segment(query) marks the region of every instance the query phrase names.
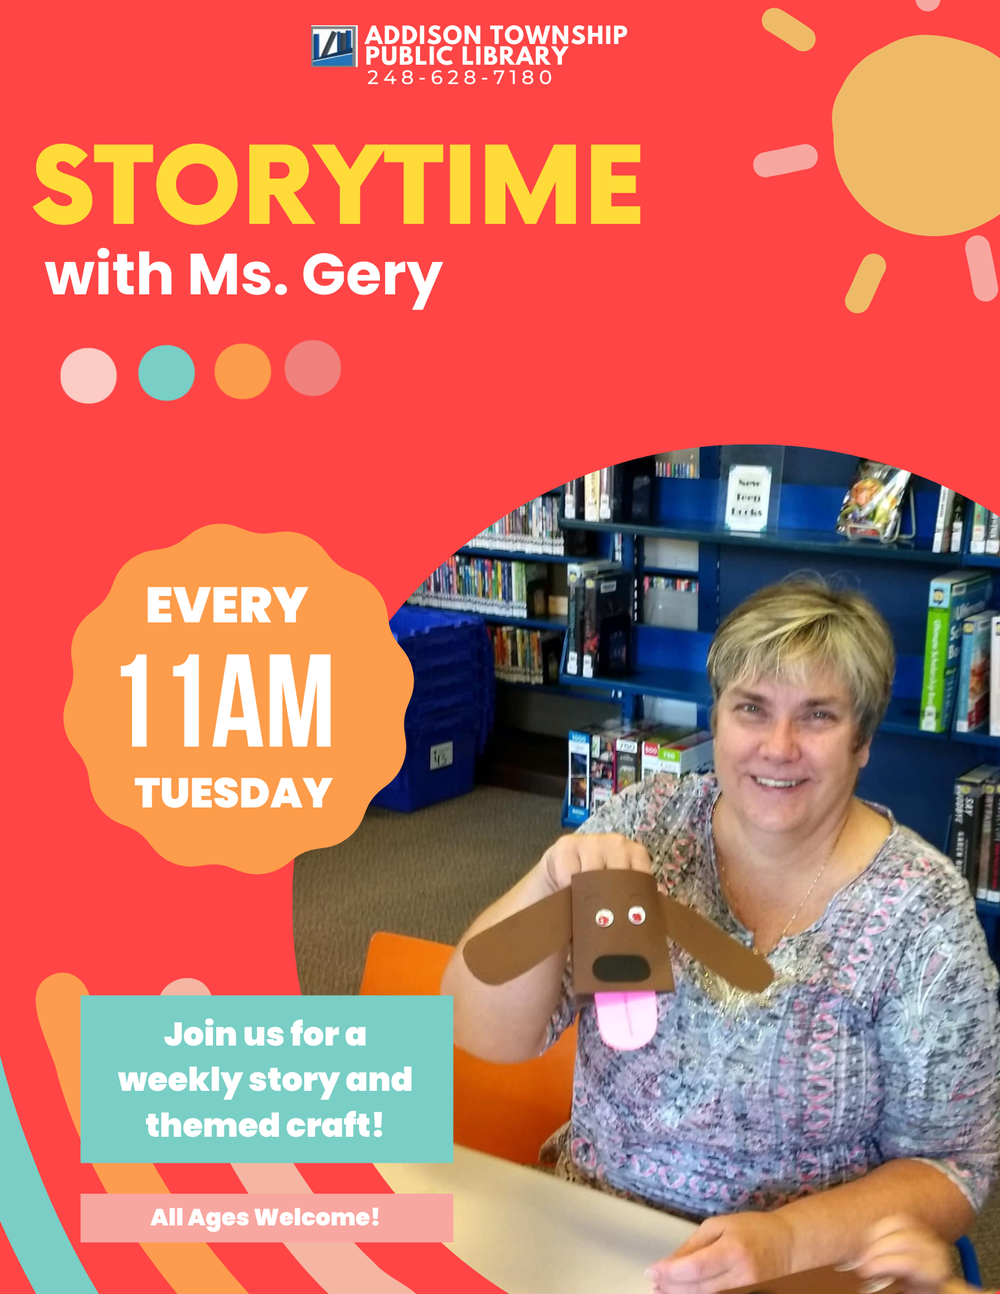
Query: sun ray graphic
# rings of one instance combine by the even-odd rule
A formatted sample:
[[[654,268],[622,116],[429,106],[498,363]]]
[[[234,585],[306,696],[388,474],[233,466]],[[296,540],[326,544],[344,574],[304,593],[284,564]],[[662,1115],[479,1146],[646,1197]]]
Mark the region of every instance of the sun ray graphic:
[[[861,261],[845,299],[846,308],[854,314],[862,313],[868,309],[884,274],[887,265],[884,258],[877,254],[868,254]]]
[[[832,106],[833,150],[836,167],[849,193],[866,212],[888,229],[924,237],[968,235],[964,247],[974,298],[985,303],[998,298],[997,267],[988,237],[971,232],[1000,217],[1000,170],[992,162],[1000,153],[1000,57],[989,49],[955,38],[923,33],[900,38],[862,58],[847,74]],[[813,145],[801,144],[760,152],[753,160],[754,173],[765,178],[811,169],[819,158]],[[869,309],[887,266],[883,256],[871,253],[861,260],[845,298],[846,309],[858,315]],[[761,15],[763,28],[799,52],[813,48],[816,38],[810,29],[782,9],[770,8]],[[916,0],[917,7],[928,12],[937,8],[940,0]]]
[[[762,24],[767,31],[793,48],[801,52],[806,52],[812,49],[816,41],[815,33],[807,26],[780,8],[769,8],[762,16]]]

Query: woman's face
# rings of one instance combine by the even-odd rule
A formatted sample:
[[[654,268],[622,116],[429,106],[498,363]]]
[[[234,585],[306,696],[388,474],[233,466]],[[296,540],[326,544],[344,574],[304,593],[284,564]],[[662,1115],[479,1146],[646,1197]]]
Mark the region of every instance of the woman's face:
[[[857,726],[851,694],[837,672],[816,670],[800,682],[760,679],[727,687],[717,702],[714,753],[716,771],[723,795],[743,825],[761,833],[801,835],[830,822],[843,813],[854,791],[858,771],[867,764],[870,742],[857,749]]]

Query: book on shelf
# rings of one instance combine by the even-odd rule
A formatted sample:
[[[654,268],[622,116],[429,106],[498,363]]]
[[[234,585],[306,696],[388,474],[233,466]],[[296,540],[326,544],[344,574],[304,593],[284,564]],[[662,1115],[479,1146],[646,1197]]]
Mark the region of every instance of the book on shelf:
[[[984,546],[986,555],[1000,555],[1000,513],[990,512],[987,517],[985,542]]]
[[[929,589],[923,677],[920,707],[920,731],[945,732],[949,728],[955,697],[961,641],[961,624],[964,619],[982,611],[988,606],[992,595],[992,577],[987,573],[958,570],[932,580]]]
[[[545,564],[495,558],[456,555],[440,565],[407,600],[412,604],[477,614],[495,614],[524,619],[539,612],[532,609],[544,606],[544,595],[539,592],[546,587],[548,572]]]
[[[493,649],[495,676],[500,680],[540,686],[558,684],[561,635],[550,631],[542,631],[514,625],[487,625]]]
[[[679,776],[711,765],[711,734],[700,732],[692,733],[690,728],[665,726],[653,722],[635,721],[631,724],[611,720],[570,731],[568,735],[568,762],[567,821],[575,823],[583,822],[614,795],[655,772],[666,772]],[[663,767],[643,771],[643,749],[649,742],[658,753],[663,751]]]
[[[698,479],[700,475],[700,450],[696,448],[661,452],[655,456],[655,472],[658,477],[678,479]]]
[[[932,546],[932,551],[936,553],[962,552],[964,535],[966,526],[974,527],[976,505],[947,487],[940,487]]]
[[[666,731],[662,724],[652,720],[635,720],[614,734],[613,751],[605,749],[603,757],[614,761],[613,792],[617,793],[642,780],[642,753],[644,741],[654,733],[665,734],[666,738],[681,739],[691,730],[683,727],[674,727]]]
[[[989,885],[985,894],[980,895],[980,865],[984,800],[984,789],[987,784],[993,785],[1000,771],[994,765],[983,763],[970,769],[955,780],[950,845],[950,855],[957,869],[967,881],[973,894],[979,897],[988,897]],[[995,819],[995,801],[992,814]]]
[[[529,501],[497,521],[469,541],[464,547],[516,552],[532,555],[564,555],[566,551],[566,537],[560,526],[560,500],[558,495],[546,495]]]
[[[581,520],[585,519],[584,504],[584,477],[578,477],[566,483],[564,491],[564,517],[568,520]]]
[[[584,822],[590,815],[590,733],[585,730],[570,730],[568,737],[568,767],[567,820],[572,823]]]
[[[615,764],[615,788],[617,792],[640,781],[642,776],[641,767],[642,732],[638,730],[630,730],[616,738]]]
[[[982,555],[986,553],[986,541],[988,522],[990,514],[985,506],[977,503],[972,505],[971,529],[969,551],[971,555]]]
[[[628,730],[619,723],[612,721],[607,725],[602,725],[593,732],[591,738],[590,771],[590,812],[595,812],[615,794],[616,784],[617,741]]]
[[[954,490],[947,487],[940,486],[938,502],[932,546],[932,552],[939,553],[951,551],[951,537],[956,495]]]
[[[989,731],[991,736],[1000,737],[1000,614],[992,618],[991,625],[990,686]]]
[[[600,470],[588,473],[584,477],[584,519],[587,521],[600,522]]]
[[[612,476],[614,469],[611,465],[600,469],[599,475],[599,502],[598,519],[603,522],[612,520],[611,504]]]
[[[648,524],[652,517],[652,494],[655,475],[655,459],[651,456],[628,460],[602,469],[600,475],[599,520],[607,522],[632,522],[638,524]]]
[[[621,571],[620,565],[602,560],[594,560],[589,562],[569,563],[567,567],[567,625],[566,634],[565,667],[567,675],[582,676],[584,589],[587,578],[602,573]]]
[[[970,508],[968,500],[956,495],[952,521],[950,544],[950,551],[956,553],[962,553],[964,533]]]
[[[568,760],[567,821],[575,823],[583,822],[614,793],[615,773],[615,745],[617,738],[628,731],[628,727],[616,719],[569,731],[568,737]]]
[[[643,741],[642,776],[646,777],[664,773],[679,776],[692,772],[706,770],[711,767],[713,756],[713,737],[711,731],[699,730],[681,737],[674,737],[652,734]]]
[[[996,611],[986,610],[966,618],[961,624],[961,641],[955,704],[955,731],[963,734],[975,732],[989,723],[991,627]]]
[[[995,767],[993,772],[983,784],[983,805],[977,867],[976,898],[1000,903],[1000,767]]]
[[[634,577],[626,571],[590,575],[584,579],[582,592],[583,612],[581,675],[585,678],[624,676],[630,667],[631,648],[630,644],[633,618]]]

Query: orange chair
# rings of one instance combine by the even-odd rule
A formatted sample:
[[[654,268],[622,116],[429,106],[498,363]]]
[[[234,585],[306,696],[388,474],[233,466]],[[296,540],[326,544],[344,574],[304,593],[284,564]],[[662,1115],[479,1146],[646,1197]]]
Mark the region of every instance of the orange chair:
[[[457,1047],[454,1051],[454,1137],[455,1143],[523,1164],[537,1164],[539,1148],[547,1136],[569,1119],[576,1037],[575,1023],[543,1056],[521,1063],[506,1065],[482,1061]],[[369,944],[360,993],[380,995],[438,995],[445,966],[454,950],[450,946],[408,936],[376,931]]]

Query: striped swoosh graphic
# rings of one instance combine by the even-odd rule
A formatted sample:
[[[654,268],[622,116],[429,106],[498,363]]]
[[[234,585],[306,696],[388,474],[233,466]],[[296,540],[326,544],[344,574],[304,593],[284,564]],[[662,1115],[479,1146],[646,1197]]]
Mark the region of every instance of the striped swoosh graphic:
[[[52,1059],[68,1110],[78,1133],[80,1128],[80,1037],[79,1002],[88,992],[84,984],[72,974],[60,973],[47,977],[37,989],[36,1008],[39,1022]],[[248,1294],[206,1243],[144,1243],[140,1247],[177,1294]],[[108,1194],[168,1194],[169,1189],[153,1164],[94,1164],[93,1168]],[[52,1286],[53,1294],[61,1294],[71,1286]],[[79,1289],[94,1291],[90,1281]]]
[[[293,1242],[285,1244],[288,1251],[327,1294],[348,1288],[353,1294],[413,1294],[406,1286],[384,1272],[356,1245],[350,1242],[318,1243]],[[251,1193],[313,1194],[311,1189],[294,1164],[232,1164],[233,1168],[246,1190]],[[210,995],[210,991],[202,982],[192,979],[182,979],[169,984],[163,991],[163,995]]]

